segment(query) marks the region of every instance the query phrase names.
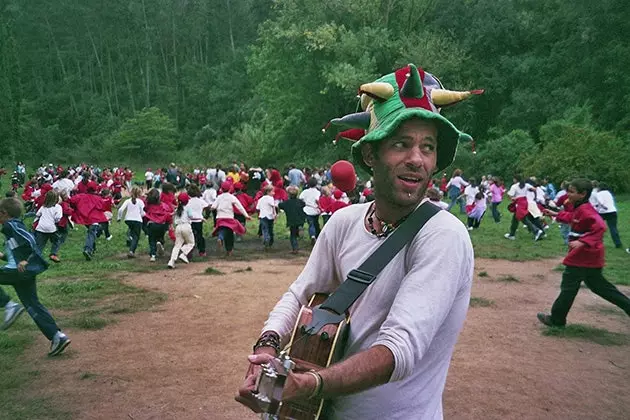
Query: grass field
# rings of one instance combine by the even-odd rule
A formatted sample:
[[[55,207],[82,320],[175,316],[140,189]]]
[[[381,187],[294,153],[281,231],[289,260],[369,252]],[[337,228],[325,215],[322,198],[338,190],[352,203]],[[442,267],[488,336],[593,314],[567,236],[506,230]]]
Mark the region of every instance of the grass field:
[[[82,255],[85,228],[81,226],[71,232],[60,252],[61,263],[52,265],[38,280],[40,297],[56,318],[61,328],[84,329],[100,329],[128,313],[151,309],[168,299],[164,294],[135,287],[125,283],[122,277],[138,272],[166,269],[166,259],[153,264],[148,261],[146,236],[141,239],[136,259],[127,259],[125,240],[126,224],[114,222],[111,226],[112,240],[107,242],[102,236],[97,242],[97,253],[92,261],[87,262]],[[31,370],[22,358],[24,351],[30,347],[39,333],[28,316],[24,314],[9,331],[0,333],[0,417],[16,419],[39,418],[60,418],[68,415],[50,401],[37,399],[23,392],[40,372]],[[508,241],[502,236],[508,231],[511,215],[502,205],[503,220],[496,225],[488,213],[479,230],[470,233],[477,257],[518,261],[529,261],[562,256],[565,252],[557,225],[551,225],[546,239],[535,243],[525,229],[519,229],[516,241]],[[623,250],[615,249],[607,232],[605,242],[607,250],[605,275],[611,281],[618,284],[630,285],[630,256]],[[241,243],[236,243],[236,259],[265,258],[259,240],[256,236],[256,220],[249,222],[248,232]],[[618,201],[620,234],[623,241],[630,247],[630,197],[623,197]],[[288,232],[283,214],[276,223],[276,249],[285,249],[289,253]],[[551,331],[551,335],[567,338],[580,338],[593,332],[580,328],[563,332]],[[492,307],[493,302],[483,298],[474,298],[470,306]],[[620,339],[597,331],[602,342],[616,342]],[[208,266],[204,274],[221,276],[223,273]],[[519,282],[518,278],[506,275],[503,282]],[[47,349],[39,347],[33,350],[44,357]],[[301,244],[303,249],[311,248],[304,238]],[[206,223],[205,234],[210,235],[210,224]],[[4,287],[10,295],[16,296],[10,287]],[[216,244],[209,242],[208,247],[213,248]]]

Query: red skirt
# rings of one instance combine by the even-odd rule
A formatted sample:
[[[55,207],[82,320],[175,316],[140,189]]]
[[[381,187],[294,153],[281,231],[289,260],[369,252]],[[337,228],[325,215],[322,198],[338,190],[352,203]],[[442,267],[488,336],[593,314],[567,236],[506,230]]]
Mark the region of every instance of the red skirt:
[[[218,229],[221,227],[225,227],[231,229],[235,234],[240,235],[244,235],[246,231],[245,227],[238,221],[233,218],[220,218],[216,220],[215,228],[212,233],[212,236],[218,236]]]

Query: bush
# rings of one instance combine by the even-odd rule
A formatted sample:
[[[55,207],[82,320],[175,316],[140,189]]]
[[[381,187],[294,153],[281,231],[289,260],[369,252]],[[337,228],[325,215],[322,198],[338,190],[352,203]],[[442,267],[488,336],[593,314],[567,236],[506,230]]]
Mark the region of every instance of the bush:
[[[563,180],[579,177],[583,177],[605,181],[617,192],[628,191],[630,187],[627,182],[628,174],[627,164],[630,160],[630,148],[625,140],[609,132],[599,130],[588,121],[578,122],[567,120],[555,120],[544,125],[540,130],[540,141],[542,149],[529,155],[523,162],[525,173],[532,175],[546,176],[558,183]]]
[[[151,107],[138,112],[132,117],[125,120],[121,126],[106,142],[106,146],[108,157],[117,157],[118,161],[140,161],[144,162],[157,161],[168,161],[176,149],[178,134],[176,126],[173,120],[156,107]]]

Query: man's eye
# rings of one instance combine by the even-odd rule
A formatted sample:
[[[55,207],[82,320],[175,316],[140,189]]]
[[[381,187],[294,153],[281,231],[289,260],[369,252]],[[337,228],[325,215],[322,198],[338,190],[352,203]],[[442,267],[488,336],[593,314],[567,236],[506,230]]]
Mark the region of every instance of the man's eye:
[[[435,149],[435,145],[431,144],[425,144],[423,147],[424,150],[429,151],[434,151]]]
[[[393,144],[394,149],[395,148],[403,148],[405,147],[405,143],[401,141],[398,141]]]

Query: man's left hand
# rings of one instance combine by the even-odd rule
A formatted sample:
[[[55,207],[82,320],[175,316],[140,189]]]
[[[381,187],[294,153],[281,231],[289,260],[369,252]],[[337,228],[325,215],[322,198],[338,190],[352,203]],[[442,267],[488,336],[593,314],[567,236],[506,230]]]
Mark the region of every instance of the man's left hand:
[[[26,267],[28,263],[26,260],[24,260],[19,263],[17,267],[17,270],[22,273],[26,270]]]

